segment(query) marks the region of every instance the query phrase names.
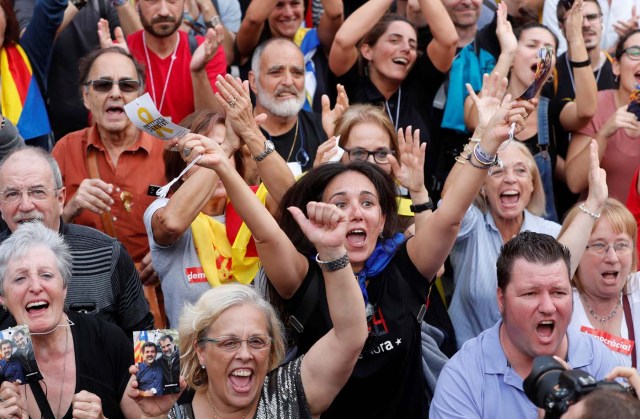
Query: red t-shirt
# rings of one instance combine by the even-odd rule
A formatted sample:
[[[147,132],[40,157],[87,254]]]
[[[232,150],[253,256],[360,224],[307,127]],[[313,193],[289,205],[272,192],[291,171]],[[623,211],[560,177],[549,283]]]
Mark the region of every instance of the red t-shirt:
[[[178,31],[180,38],[176,52],[176,58],[169,75],[172,54],[162,59],[151,50],[147,48],[149,63],[143,42],[143,30],[131,34],[127,38],[127,42],[130,52],[146,68],[146,92],[149,92],[162,116],[170,116],[173,122],[178,123],[186,116],[194,111],[194,96],[190,68],[191,54],[189,43],[188,34],[182,31]],[[213,90],[215,91],[215,80],[218,74],[226,75],[226,56],[223,48],[219,47],[215,55],[206,65],[207,74]],[[198,45],[202,44],[206,38],[196,35]],[[164,101],[161,100],[164,94]]]

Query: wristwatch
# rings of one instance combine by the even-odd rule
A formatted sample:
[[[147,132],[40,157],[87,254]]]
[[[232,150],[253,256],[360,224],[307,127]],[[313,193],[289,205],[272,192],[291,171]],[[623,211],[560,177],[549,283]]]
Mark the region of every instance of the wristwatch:
[[[88,2],[88,0],[69,0],[69,2],[75,6],[78,10],[80,10],[86,6]]]
[[[414,205],[410,205],[410,210],[414,213],[420,213],[429,210],[434,210],[435,208],[433,202],[429,197],[429,200],[425,203],[418,204]]]
[[[252,156],[252,157],[255,161],[259,162],[263,160],[270,154],[275,150],[275,146],[271,140],[267,139],[264,143],[264,147],[265,147],[263,152],[256,156]]]

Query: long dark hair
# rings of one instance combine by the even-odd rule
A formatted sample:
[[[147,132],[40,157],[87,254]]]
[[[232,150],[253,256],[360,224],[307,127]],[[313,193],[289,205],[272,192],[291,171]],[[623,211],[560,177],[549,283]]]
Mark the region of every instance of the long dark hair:
[[[4,13],[6,24],[4,35],[4,44],[0,46],[3,47],[11,43],[17,44],[19,41],[20,30],[14,10],[13,6],[9,0],[0,0],[0,6]]]
[[[382,233],[384,237],[390,237],[400,230],[400,222],[397,214],[396,187],[392,178],[374,164],[358,161],[352,161],[347,164],[337,163],[324,164],[311,170],[287,191],[281,201],[276,218],[281,228],[291,240],[299,252],[308,255],[314,253],[314,246],[302,232],[297,223],[286,208],[293,206],[300,208],[306,214],[306,204],[312,201],[321,202],[326,187],[335,177],[348,172],[355,172],[366,176],[373,184],[377,192],[382,214],[387,218]]]

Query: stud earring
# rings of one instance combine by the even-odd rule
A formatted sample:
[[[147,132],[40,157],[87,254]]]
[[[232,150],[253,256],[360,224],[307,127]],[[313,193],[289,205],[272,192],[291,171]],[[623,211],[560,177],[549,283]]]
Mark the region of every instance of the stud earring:
[[[201,366],[201,369],[206,369],[205,365],[203,364],[199,365]]]

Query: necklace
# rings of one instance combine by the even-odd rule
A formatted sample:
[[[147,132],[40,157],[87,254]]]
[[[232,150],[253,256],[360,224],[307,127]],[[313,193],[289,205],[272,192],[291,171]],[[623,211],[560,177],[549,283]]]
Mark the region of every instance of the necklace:
[[[590,306],[587,301],[586,296],[582,295],[583,300],[591,316],[596,320],[601,323],[605,323],[612,319],[616,314],[622,303],[622,293],[620,293],[619,299],[615,307],[607,317],[602,317],[597,314]]]
[[[63,356],[63,369],[61,382],[60,386],[61,390],[58,403],[57,411],[58,415],[56,418],[60,418],[65,415],[60,413],[62,399],[63,397],[64,385],[66,374],[66,361],[68,346],[68,341],[69,341],[68,337],[69,329],[66,329],[65,338],[65,348]]]
[[[161,113],[168,85],[172,70],[173,65],[176,58],[177,49],[180,41],[180,36],[177,32],[177,39],[175,47],[173,52],[171,56],[171,60],[164,86],[159,106],[158,105],[156,93],[152,68],[149,56],[148,48],[146,42],[146,34],[143,30],[142,38],[143,36],[143,43],[147,64],[151,89],[152,94],[154,103],[158,106],[158,111]]]
[[[208,388],[206,392],[206,393],[209,406],[211,409],[213,413],[214,417],[214,419],[216,419],[219,417],[217,413],[217,410],[214,408],[212,400]],[[242,419],[245,419],[252,407],[253,403],[254,402],[252,402],[243,413]]]
[[[298,134],[299,123],[299,119],[297,117],[296,122],[294,138],[290,151],[286,160],[286,162],[289,162],[290,159],[297,140]]]

